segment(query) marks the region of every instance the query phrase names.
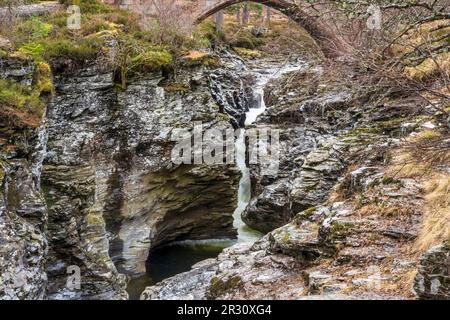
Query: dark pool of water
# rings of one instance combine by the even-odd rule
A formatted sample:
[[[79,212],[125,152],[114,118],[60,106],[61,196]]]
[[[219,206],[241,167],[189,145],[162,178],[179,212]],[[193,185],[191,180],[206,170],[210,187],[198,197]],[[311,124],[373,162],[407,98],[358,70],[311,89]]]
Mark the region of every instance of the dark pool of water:
[[[128,285],[127,290],[131,300],[138,300],[145,287],[153,285],[165,279],[180,273],[190,270],[193,265],[203,260],[216,257],[221,253],[223,249],[233,244],[232,240],[218,241],[185,242],[162,247],[152,251],[147,262],[147,271],[146,275],[131,280]]]

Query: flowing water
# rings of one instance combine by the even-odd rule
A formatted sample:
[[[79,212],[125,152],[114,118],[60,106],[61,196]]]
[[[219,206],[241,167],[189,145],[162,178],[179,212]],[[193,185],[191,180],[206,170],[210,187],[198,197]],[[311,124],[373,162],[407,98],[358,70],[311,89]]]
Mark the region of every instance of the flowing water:
[[[238,205],[233,215],[234,221],[234,226],[238,232],[238,236],[237,240],[215,239],[177,242],[157,249],[151,252],[147,266],[147,274],[141,277],[131,280],[127,289],[131,299],[139,299],[140,293],[147,287],[177,274],[190,270],[193,265],[203,260],[216,257],[221,253],[223,249],[232,245],[238,242],[253,243],[263,236],[260,232],[253,230],[243,222],[241,216],[251,200],[251,186],[250,171],[246,164],[246,157],[245,128],[242,128],[235,142],[236,163],[242,174],[238,191]],[[262,64],[259,68],[254,68],[252,72],[257,80],[253,91],[255,104],[246,114],[245,126],[252,125],[257,119],[266,109],[266,105],[264,99],[264,89],[270,80],[282,76],[283,74],[302,69],[305,65],[302,61],[275,67]]]
[[[250,171],[246,163],[246,150],[245,135],[246,131],[243,127],[235,143],[236,157],[237,165],[241,172],[242,176],[239,184],[238,199],[238,205],[233,215],[234,221],[234,226],[238,231],[238,242],[242,242],[253,243],[263,236],[261,233],[250,228],[242,220],[242,214],[249,204],[251,199],[251,182]],[[257,80],[253,92],[256,105],[247,112],[245,124],[246,127],[252,125],[262,113],[266,110],[266,106],[264,98],[265,88],[269,81],[280,77],[284,74],[302,69],[304,66],[304,62],[298,61],[298,62],[281,66],[269,68],[263,66],[263,69],[254,69],[254,74]]]

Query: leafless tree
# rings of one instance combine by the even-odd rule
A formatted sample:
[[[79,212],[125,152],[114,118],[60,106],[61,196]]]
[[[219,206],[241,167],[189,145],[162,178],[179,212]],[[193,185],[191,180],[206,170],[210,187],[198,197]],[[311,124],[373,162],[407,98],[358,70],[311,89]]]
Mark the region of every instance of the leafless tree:
[[[250,7],[248,2],[245,2],[243,8],[242,23],[243,25],[247,25],[249,23],[250,15]]]

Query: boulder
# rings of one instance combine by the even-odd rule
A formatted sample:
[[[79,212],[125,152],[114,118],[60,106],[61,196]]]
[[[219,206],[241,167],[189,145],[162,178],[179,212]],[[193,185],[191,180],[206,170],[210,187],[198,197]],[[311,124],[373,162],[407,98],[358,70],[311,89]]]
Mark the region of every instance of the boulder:
[[[426,252],[422,257],[419,264],[419,269],[414,281],[414,289],[416,293],[421,299],[440,300],[450,300],[450,241],[446,241],[444,244],[433,247]]]

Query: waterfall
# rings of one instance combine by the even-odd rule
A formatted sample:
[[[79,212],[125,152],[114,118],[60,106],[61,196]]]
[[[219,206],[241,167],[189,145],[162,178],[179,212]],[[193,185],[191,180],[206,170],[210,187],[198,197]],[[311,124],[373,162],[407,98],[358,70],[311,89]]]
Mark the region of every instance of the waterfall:
[[[250,170],[247,166],[246,161],[246,128],[241,128],[235,143],[236,163],[242,175],[239,185],[238,194],[238,205],[233,215],[234,221],[234,226],[238,232],[238,242],[242,242],[253,243],[263,236],[260,232],[253,230],[242,221],[242,214],[250,203],[251,199],[251,183]],[[302,69],[305,63],[301,62],[299,63],[285,65],[279,68],[273,68],[263,73],[259,70],[255,71],[257,81],[253,92],[256,105],[247,112],[246,111],[245,127],[252,125],[262,113],[266,110],[266,106],[264,98],[264,89],[270,80],[280,77],[284,74]]]

